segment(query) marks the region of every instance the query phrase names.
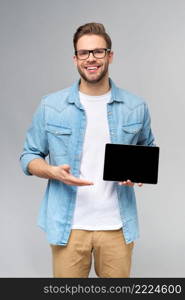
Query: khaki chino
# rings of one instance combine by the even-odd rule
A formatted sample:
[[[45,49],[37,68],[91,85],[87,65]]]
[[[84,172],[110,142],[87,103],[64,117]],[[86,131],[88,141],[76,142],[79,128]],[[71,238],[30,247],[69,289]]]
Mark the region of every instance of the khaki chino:
[[[128,278],[130,275],[132,251],[133,250],[134,242],[127,244],[126,245],[122,229],[116,230],[100,230],[95,231],[72,229],[68,243],[66,246],[54,245],[50,245],[52,250],[53,275],[54,277],[73,278],[87,278],[91,269],[92,259],[92,254],[94,257],[94,268],[97,276],[103,278]]]

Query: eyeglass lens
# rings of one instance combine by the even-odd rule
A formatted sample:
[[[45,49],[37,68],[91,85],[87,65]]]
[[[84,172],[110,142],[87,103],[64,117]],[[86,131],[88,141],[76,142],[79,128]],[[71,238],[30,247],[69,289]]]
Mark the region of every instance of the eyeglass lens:
[[[77,55],[79,59],[87,59],[89,57],[90,53],[91,52],[92,52],[94,57],[97,58],[102,58],[104,57],[106,53],[106,49],[96,49],[92,50],[81,50],[77,51]]]

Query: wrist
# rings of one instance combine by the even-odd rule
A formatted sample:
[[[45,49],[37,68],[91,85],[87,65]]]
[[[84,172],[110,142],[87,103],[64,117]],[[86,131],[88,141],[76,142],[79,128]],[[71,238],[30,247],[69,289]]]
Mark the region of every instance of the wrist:
[[[55,166],[53,166],[49,165],[47,171],[49,179],[57,179],[56,176],[56,171],[57,167]]]

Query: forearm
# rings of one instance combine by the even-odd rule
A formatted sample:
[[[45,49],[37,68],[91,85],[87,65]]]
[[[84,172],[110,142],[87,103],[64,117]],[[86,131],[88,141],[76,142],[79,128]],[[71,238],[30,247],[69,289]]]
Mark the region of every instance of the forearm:
[[[42,178],[51,179],[55,179],[54,177],[53,170],[54,166],[49,165],[44,159],[40,158],[35,158],[37,159],[33,159],[28,165],[28,169],[31,174]]]

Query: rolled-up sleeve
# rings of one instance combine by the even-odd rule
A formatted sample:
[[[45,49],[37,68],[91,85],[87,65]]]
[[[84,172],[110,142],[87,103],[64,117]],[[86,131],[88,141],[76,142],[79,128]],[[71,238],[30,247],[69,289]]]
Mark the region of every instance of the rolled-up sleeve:
[[[141,130],[138,142],[139,145],[154,146],[156,146],[155,143],[154,135],[153,135],[151,127],[151,119],[149,109],[147,104],[145,102],[144,107],[144,117],[142,130]]]
[[[26,134],[26,138],[24,144],[23,151],[20,156],[20,161],[23,172],[27,175],[32,175],[28,170],[28,165],[30,161],[36,158],[41,158],[45,159],[45,158],[48,154],[48,145],[47,136],[45,128],[45,98],[43,97],[35,113],[34,113],[31,125],[28,129]]]

